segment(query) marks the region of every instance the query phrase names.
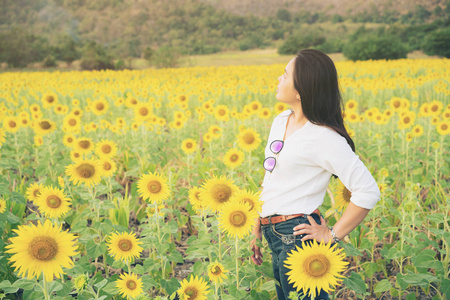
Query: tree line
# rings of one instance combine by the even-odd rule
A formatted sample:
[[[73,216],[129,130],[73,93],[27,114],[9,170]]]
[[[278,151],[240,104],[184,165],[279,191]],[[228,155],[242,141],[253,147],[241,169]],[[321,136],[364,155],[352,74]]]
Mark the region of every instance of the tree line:
[[[182,55],[205,54],[234,49],[244,50],[269,47],[278,47],[279,54],[294,54],[301,48],[315,48],[328,53],[343,52],[346,57],[353,60],[378,59],[392,59],[405,57],[409,51],[421,50],[428,54],[449,57],[450,31],[450,0],[443,9],[438,5],[432,12],[419,5],[412,12],[402,15],[388,10],[380,12],[375,9],[369,14],[355,14],[350,16],[328,15],[303,11],[292,13],[285,9],[279,9],[273,17],[237,16],[194,1],[192,5],[184,7],[168,7],[168,17],[155,19],[151,32],[143,26],[148,21],[148,16],[142,13],[129,22],[133,33],[112,43],[102,44],[78,34],[51,36],[35,33],[23,26],[17,25],[7,27],[0,26],[0,62],[6,62],[10,67],[21,68],[35,62],[41,62],[44,67],[56,66],[57,61],[65,61],[68,65],[79,59],[81,68],[90,70],[97,69],[120,69],[129,67],[129,58],[142,57],[147,59],[156,67],[175,67]],[[364,26],[352,31],[346,27],[353,22],[371,22],[381,24],[374,30]],[[83,4],[79,1],[59,1],[65,5]],[[108,5],[107,1],[99,1],[95,5]],[[325,25],[331,21],[335,26]],[[339,34],[334,27],[340,28]],[[4,17],[3,22],[10,20]],[[100,9],[95,6],[90,9]]]

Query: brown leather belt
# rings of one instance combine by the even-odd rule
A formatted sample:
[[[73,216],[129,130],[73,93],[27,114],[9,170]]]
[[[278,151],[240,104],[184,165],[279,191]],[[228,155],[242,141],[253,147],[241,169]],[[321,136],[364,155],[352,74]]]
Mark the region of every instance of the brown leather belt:
[[[300,217],[304,217],[308,215],[306,214],[301,213],[299,214],[287,215],[271,216],[263,218],[260,218],[260,223],[263,225],[267,225],[271,223],[274,224],[282,222],[295,218]],[[320,216],[320,212],[317,208],[316,210],[312,212]]]

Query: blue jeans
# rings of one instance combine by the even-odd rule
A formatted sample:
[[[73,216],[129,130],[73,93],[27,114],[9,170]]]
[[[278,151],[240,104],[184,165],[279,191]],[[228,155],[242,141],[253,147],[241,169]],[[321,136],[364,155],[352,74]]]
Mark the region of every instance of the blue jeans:
[[[302,248],[303,241],[301,241],[302,235],[293,236],[293,228],[298,225],[306,223],[310,224],[306,217],[299,217],[275,224],[261,225],[262,231],[265,238],[268,242],[269,247],[272,252],[272,261],[274,277],[281,285],[276,284],[276,289],[278,300],[283,300],[288,299],[289,293],[292,291],[296,291],[292,283],[288,284],[288,275],[285,274],[289,271],[284,265],[284,261],[286,260],[288,253],[296,248],[296,245]],[[316,299],[329,299],[329,295],[325,291],[321,290],[321,293],[314,298]],[[310,214],[319,225],[320,223],[320,217],[316,214]],[[310,297],[305,297],[304,300],[310,300]],[[301,290],[298,294],[302,294]]]

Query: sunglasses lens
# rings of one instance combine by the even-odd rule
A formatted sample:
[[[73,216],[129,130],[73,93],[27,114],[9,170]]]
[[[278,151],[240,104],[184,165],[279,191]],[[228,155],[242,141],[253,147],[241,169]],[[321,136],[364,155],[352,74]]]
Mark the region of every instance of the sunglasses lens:
[[[276,163],[276,159],[273,157],[269,157],[265,159],[263,165],[265,170],[272,172],[274,168]]]
[[[282,150],[283,146],[283,142],[279,140],[276,140],[272,142],[270,146],[271,151],[275,154],[279,153]]]

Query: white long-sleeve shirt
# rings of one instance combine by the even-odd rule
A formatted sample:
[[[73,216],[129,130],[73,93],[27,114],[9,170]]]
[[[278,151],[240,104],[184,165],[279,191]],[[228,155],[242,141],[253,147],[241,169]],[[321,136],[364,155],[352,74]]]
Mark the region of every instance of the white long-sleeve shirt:
[[[369,171],[347,143],[346,139],[328,127],[316,125],[308,121],[303,127],[297,130],[285,139],[283,148],[278,155],[273,154],[269,148],[272,141],[277,140],[283,140],[288,118],[292,111],[288,110],[278,115],[273,122],[265,151],[265,157],[276,157],[276,165],[272,173],[266,171],[263,183],[263,190],[260,198],[263,202],[261,217],[266,217],[273,214],[286,215],[301,213],[310,214],[323,203],[325,194],[332,174],[337,175],[345,186],[352,194],[350,201],[363,208],[372,209],[380,198],[380,192],[377,184]]]

